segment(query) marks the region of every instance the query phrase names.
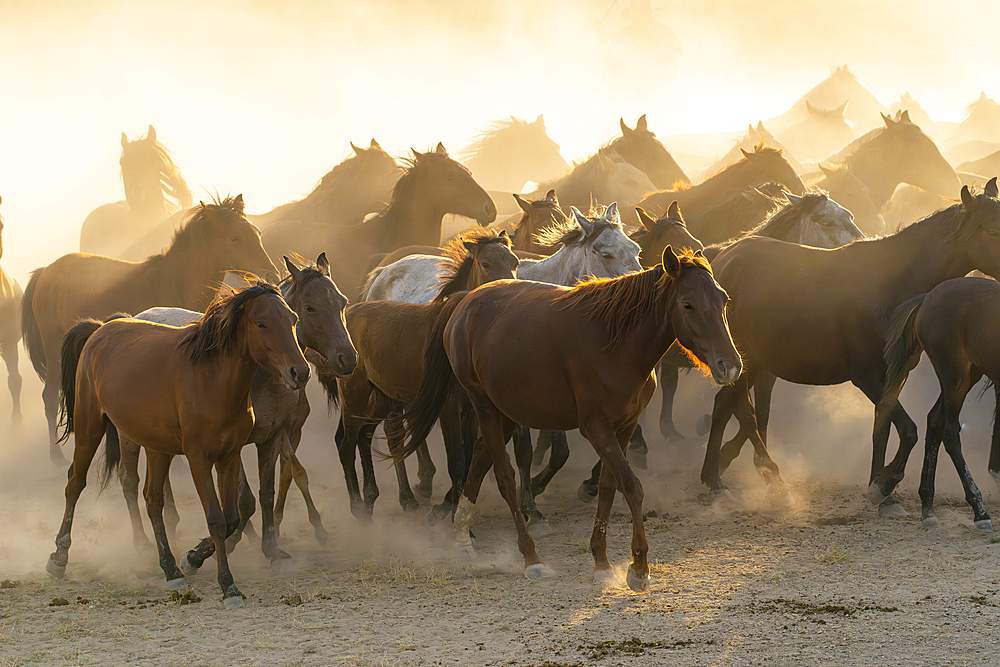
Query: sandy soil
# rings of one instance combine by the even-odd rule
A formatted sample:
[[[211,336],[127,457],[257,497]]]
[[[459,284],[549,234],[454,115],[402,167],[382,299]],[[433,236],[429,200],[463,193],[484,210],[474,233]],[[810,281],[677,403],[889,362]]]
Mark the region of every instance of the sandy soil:
[[[643,472],[652,575],[650,591],[637,595],[622,585],[604,588],[591,582],[592,560],[587,550],[594,509],[576,500],[576,486],[595,458],[584,441],[572,436],[570,464],[538,502],[556,532],[539,540],[539,551],[554,573],[538,583],[521,576],[511,520],[491,480],[484,487],[476,526],[479,548],[474,558],[455,551],[446,531],[425,526],[422,513],[404,515],[396,502],[392,471],[379,467],[381,494],[373,527],[361,528],[349,513],[328,419],[317,409],[300,450],[332,540],[318,545],[294,489],[283,527],[283,547],[294,555],[295,569],[284,575],[271,570],[254,540],[242,543],[231,560],[237,582],[247,597],[244,609],[223,610],[212,561],[176,597],[166,590],[154,555],[135,551],[123,502],[116,486],[99,495],[93,482],[80,500],[66,581],[54,581],[43,570],[62,511],[65,472],[48,464],[35,379],[25,382],[28,427],[5,438],[0,456],[0,580],[0,650],[0,664],[501,665],[547,667],[578,665],[997,664],[993,635],[1000,599],[997,539],[974,528],[954,473],[943,456],[938,505],[941,528],[921,528],[916,488],[920,461],[912,461],[899,496],[910,518],[879,518],[862,496],[870,448],[870,410],[850,387],[804,392],[778,384],[771,449],[793,491],[789,504],[772,505],[746,453],[726,476],[736,500],[712,504],[696,480],[704,443],[670,449],[651,437],[651,472]],[[965,440],[970,465],[993,508],[997,489],[985,471],[990,405],[973,404]],[[182,519],[173,551],[180,554],[205,532],[203,515],[183,465],[174,474]],[[620,498],[613,513],[608,546],[623,575],[628,555],[630,519]],[[688,432],[707,403],[709,387],[697,387],[682,401],[680,427]],[[907,405],[919,424],[935,395],[925,368]],[[443,456],[432,448],[439,465],[437,496],[444,491]],[[0,420],[9,404],[0,396]]]

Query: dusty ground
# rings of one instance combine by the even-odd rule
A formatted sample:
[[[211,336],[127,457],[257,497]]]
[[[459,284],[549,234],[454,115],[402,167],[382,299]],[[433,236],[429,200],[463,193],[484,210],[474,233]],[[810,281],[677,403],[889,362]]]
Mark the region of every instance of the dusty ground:
[[[954,473],[941,459],[939,502],[940,529],[924,530],[917,517],[880,519],[861,497],[869,453],[870,411],[849,387],[802,394],[779,384],[771,448],[794,492],[790,505],[771,505],[746,453],[726,476],[737,500],[711,504],[696,481],[703,443],[669,450],[652,437],[652,472],[643,473],[652,574],[650,591],[637,595],[623,586],[604,588],[591,583],[592,558],[586,553],[594,509],[578,502],[574,489],[595,456],[576,435],[570,466],[538,501],[556,533],[539,540],[539,552],[555,573],[537,584],[521,576],[511,520],[491,481],[486,484],[476,528],[480,549],[474,559],[454,551],[445,532],[425,527],[421,516],[404,515],[396,503],[394,475],[380,467],[381,494],[373,528],[360,528],[348,511],[339,465],[332,451],[329,420],[316,413],[301,452],[312,477],[314,493],[332,538],[327,546],[317,544],[305,519],[300,497],[293,490],[283,529],[283,545],[296,559],[292,574],[273,573],[254,542],[241,544],[232,561],[237,583],[248,597],[245,609],[223,610],[211,560],[179,601],[166,591],[154,556],[135,552],[119,490],[113,486],[99,496],[93,483],[79,505],[66,581],[53,581],[43,570],[61,514],[65,473],[47,462],[35,380],[25,386],[28,426],[4,439],[0,462],[0,579],[10,580],[0,587],[0,665],[40,664],[499,665],[550,667],[575,665],[996,664],[995,621],[1000,611],[1000,544],[974,528]],[[970,465],[995,510],[997,489],[984,470],[990,405],[976,405],[965,437]],[[180,554],[204,533],[204,520],[183,466],[175,469],[182,521],[173,549]],[[631,523],[620,499],[613,513],[609,544],[613,561],[625,568]],[[919,461],[913,462],[899,497],[911,513],[920,511],[916,491]],[[679,423],[688,433],[705,402],[705,392],[692,392]],[[924,372],[924,388],[910,403],[919,424],[934,396]]]

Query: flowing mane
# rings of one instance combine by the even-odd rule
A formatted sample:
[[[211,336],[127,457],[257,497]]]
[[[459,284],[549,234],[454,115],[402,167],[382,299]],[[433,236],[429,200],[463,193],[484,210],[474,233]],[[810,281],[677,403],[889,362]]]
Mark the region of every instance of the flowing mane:
[[[397,162],[402,164],[403,173],[391,191],[387,205],[378,213],[361,224],[374,225],[379,229],[383,239],[392,233],[395,228],[395,217],[405,213],[398,210],[397,202],[413,197],[413,193],[418,189],[420,176],[429,169],[433,161],[451,160],[447,154],[429,151],[422,154],[419,160],[411,157],[398,158]],[[456,162],[459,167],[468,171],[466,167]],[[407,221],[404,220],[400,223],[405,225]]]
[[[175,210],[191,207],[192,201],[192,194],[185,180],[167,148],[159,140],[154,140],[151,145],[152,155],[157,163],[157,169],[162,193],[169,207]],[[128,147],[123,148],[123,155],[129,151],[141,150],[149,145],[144,134],[143,138],[129,143]],[[131,190],[126,188],[126,202],[134,209],[138,204],[130,198]],[[126,168],[122,167],[121,176],[124,180]]]
[[[469,144],[459,154],[462,159],[471,159],[483,152],[493,148],[497,145],[510,140],[510,135],[529,127],[529,122],[512,116],[508,119],[493,121],[484,129],[478,131]]]
[[[605,219],[606,206],[598,205],[587,212],[583,215],[590,220],[595,227],[588,235],[572,216],[566,216],[564,220],[556,223],[538,232],[535,237],[536,242],[540,245],[549,247],[577,245],[589,239],[595,238],[607,229],[612,228],[623,230],[620,220],[614,221]]]
[[[431,303],[440,303],[447,297],[459,291],[468,289],[468,279],[476,260],[465,244],[470,243],[480,246],[491,244],[499,244],[511,249],[510,237],[495,228],[484,228],[470,231],[450,241],[444,246],[442,259],[439,265],[442,270],[438,283],[441,288]]]
[[[788,203],[772,211],[767,218],[753,229],[747,231],[735,240],[739,240],[751,236],[766,236],[774,238],[779,238],[795,224],[817,206],[829,199],[828,194],[824,192],[810,192],[793,202]]]
[[[241,194],[236,197],[228,196],[222,199],[215,195],[208,204],[203,202],[187,211],[186,216],[186,221],[175,231],[170,244],[159,256],[164,255],[175,247],[182,248],[191,244],[199,223],[211,216],[221,213],[228,213],[243,216],[244,212],[244,205]]]
[[[556,309],[579,308],[585,310],[587,319],[600,321],[605,327],[609,336],[608,350],[614,350],[620,345],[627,333],[651,315],[662,316],[676,283],[664,271],[662,263],[654,267],[641,272],[630,274],[617,278],[594,279],[580,284],[555,298]],[[708,260],[701,256],[697,256],[688,249],[677,256],[683,268],[702,268],[711,274],[712,270]]]
[[[203,361],[216,354],[224,354],[232,350],[237,341],[238,325],[244,313],[244,307],[247,302],[262,295],[272,294],[281,298],[281,293],[275,286],[263,281],[258,281],[236,292],[221,293],[213,300],[200,320],[192,326],[192,330],[182,338],[180,345],[188,345],[190,349],[189,359],[195,363]]]

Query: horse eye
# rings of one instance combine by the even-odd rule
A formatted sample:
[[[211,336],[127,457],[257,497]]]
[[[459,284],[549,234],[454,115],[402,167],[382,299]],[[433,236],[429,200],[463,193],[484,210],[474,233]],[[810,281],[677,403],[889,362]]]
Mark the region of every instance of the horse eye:
[[[232,242],[238,242],[239,240],[237,236],[232,236],[231,239]]]
[[[314,313],[316,312],[314,307],[310,306],[306,306],[305,311],[308,313]]]
[[[490,268],[490,264],[485,262],[483,263],[482,264],[482,268],[485,270],[489,270]]]
[[[257,327],[260,329],[265,329],[266,327],[266,325],[262,322],[257,322]]]
[[[611,260],[613,257],[613,255],[609,253],[602,253],[602,258],[606,260]]]
[[[690,312],[694,311],[694,308],[692,304],[688,302],[685,302],[682,304],[685,311],[689,311]]]

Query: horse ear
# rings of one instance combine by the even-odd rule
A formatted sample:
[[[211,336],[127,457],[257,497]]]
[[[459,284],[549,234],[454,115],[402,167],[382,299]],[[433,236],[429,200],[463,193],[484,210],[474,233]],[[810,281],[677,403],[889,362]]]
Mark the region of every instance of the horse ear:
[[[827,177],[832,177],[835,172],[835,170],[825,166],[819,162],[818,167],[823,174]]]
[[[604,219],[610,222],[617,223],[621,221],[619,216],[617,202],[613,202],[613,203],[609,205],[607,209],[605,210]]]
[[[544,131],[546,128],[545,129],[545,124],[543,116],[543,114],[539,114],[534,123],[537,126]]]
[[[787,191],[785,191],[784,194],[785,198],[792,204],[795,204],[801,201],[804,198]]]
[[[447,151],[444,146],[442,142],[439,142],[436,147],[435,152],[436,154],[446,156],[448,155]]]
[[[681,268],[679,260],[677,256],[670,245],[667,245],[664,249],[662,255],[661,262],[665,272],[669,277],[676,280],[680,275]]]
[[[531,204],[517,193],[514,193],[513,196],[521,209],[526,213],[531,213]]]
[[[684,222],[684,220],[680,210],[678,201],[674,200],[668,208],[668,217],[673,220]]]
[[[984,193],[988,196],[992,198],[998,198],[998,192],[997,177],[994,177],[989,180],[984,189]]]
[[[635,209],[641,223],[646,230],[650,232],[654,230],[656,222],[643,208],[637,206]]]
[[[244,212],[245,207],[244,200],[241,192],[234,200],[234,204],[240,213]]]
[[[748,153],[746,150],[741,147],[740,150],[744,157],[748,160],[750,160],[752,155],[754,155],[752,153]]]
[[[758,121],[757,128],[758,133],[762,134],[762,135],[766,133],[766,130],[763,125],[762,121]]]
[[[463,240],[463,245],[469,253],[474,253],[479,246],[475,242]]]
[[[575,207],[571,207],[571,211],[576,222],[583,230],[585,234],[589,234],[593,227],[591,221],[585,216]]]
[[[842,105],[835,110],[838,116],[842,119],[844,118],[849,102],[847,99]]]
[[[912,122],[910,118],[908,109],[901,112],[900,121],[908,123],[912,123]]]
[[[413,153],[414,157],[416,160],[420,160],[423,156],[423,154],[411,147],[411,152]]]
[[[645,113],[638,119],[635,130],[648,131],[647,121]]]
[[[632,130],[625,124],[623,118],[620,118],[620,127],[623,137],[627,137],[631,134]]]
[[[128,139],[126,134],[122,131],[121,138],[121,145],[123,149],[127,148],[128,144],[130,143]]]
[[[805,105],[807,113],[810,117],[815,117],[817,109],[806,100]]]
[[[694,253],[694,257],[705,259],[707,259],[703,251],[703,249],[696,249]]]
[[[350,144],[355,153],[359,156],[363,154],[363,150],[364,150],[353,144],[353,142],[350,142]]]
[[[147,141],[154,143],[156,142],[156,132],[154,127],[150,124],[148,127],[147,137]]]
[[[316,261],[316,265],[325,276],[330,276],[330,264],[325,252],[322,252],[319,256]]]
[[[546,194],[546,200],[549,202],[554,204],[558,206],[558,202],[555,189],[550,189]]]
[[[382,150],[380,144],[374,139],[376,138],[372,138],[370,144],[370,148],[374,148]]]
[[[502,229],[498,235],[498,238],[508,239],[509,237],[506,229]]]
[[[293,280],[299,280],[301,276],[301,270],[290,260],[288,256],[283,255],[284,264],[289,273]]]
[[[976,203],[975,197],[970,193],[968,186],[963,186],[961,192],[961,199],[964,211],[968,213],[972,211]]]
[[[891,117],[885,114],[880,112],[880,116],[882,117],[884,123],[887,128],[891,128],[895,126],[895,123]]]

